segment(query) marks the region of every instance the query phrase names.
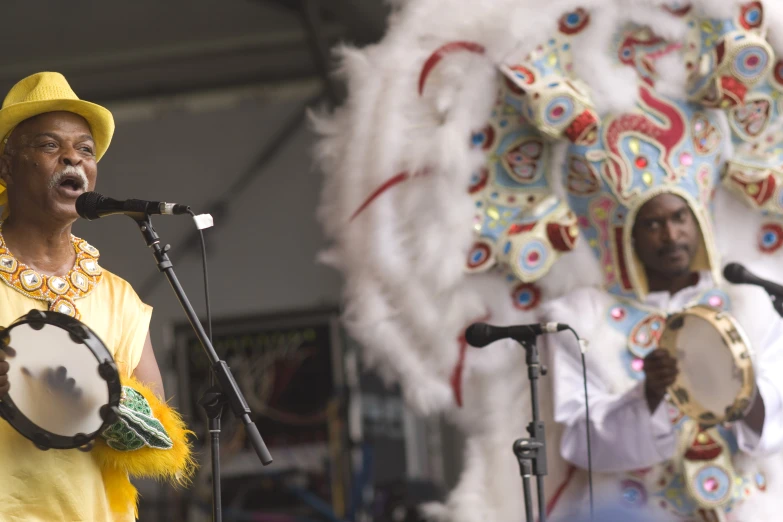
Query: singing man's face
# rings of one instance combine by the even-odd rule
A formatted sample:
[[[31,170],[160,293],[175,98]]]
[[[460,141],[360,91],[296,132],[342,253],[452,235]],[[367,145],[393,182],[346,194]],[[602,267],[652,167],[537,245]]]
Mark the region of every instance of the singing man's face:
[[[42,114],[21,122],[12,132],[0,161],[0,175],[7,185],[10,209],[13,214],[16,207],[22,207],[59,221],[75,221],[78,217],[74,203],[80,194],[94,189],[97,177],[95,146],[88,123],[83,117],[69,112],[51,112]]]

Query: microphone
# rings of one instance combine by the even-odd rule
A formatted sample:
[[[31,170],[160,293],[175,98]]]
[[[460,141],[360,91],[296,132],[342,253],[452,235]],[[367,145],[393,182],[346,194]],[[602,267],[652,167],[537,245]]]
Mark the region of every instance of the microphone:
[[[468,327],[465,333],[465,339],[470,346],[480,348],[499,340],[507,338],[513,339],[521,343],[527,342],[533,340],[538,336],[547,333],[553,333],[569,329],[568,325],[557,323],[552,323],[510,326],[504,327],[495,326],[484,323],[475,323]]]
[[[761,278],[757,276],[748,270],[742,265],[738,263],[729,263],[724,269],[723,274],[726,280],[734,284],[748,284],[760,286],[770,294],[774,296],[778,299],[783,299],[783,286]]]
[[[150,215],[176,215],[188,213],[191,207],[173,203],[147,201],[134,199],[116,200],[102,195],[96,192],[85,192],[78,197],[75,204],[76,210],[80,217],[89,220],[93,220],[112,215],[119,214],[126,215],[136,220],[143,219]]]

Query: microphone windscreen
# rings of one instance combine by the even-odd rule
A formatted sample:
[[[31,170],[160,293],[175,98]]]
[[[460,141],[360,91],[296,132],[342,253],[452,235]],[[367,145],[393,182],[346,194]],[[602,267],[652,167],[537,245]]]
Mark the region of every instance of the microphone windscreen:
[[[494,341],[492,337],[491,326],[484,323],[475,323],[468,327],[465,332],[465,341],[471,346],[478,348],[484,347]]]
[[[94,220],[100,218],[97,211],[98,203],[105,197],[96,192],[85,192],[78,197],[75,204],[76,210],[80,217],[90,220]]]
[[[744,266],[738,263],[730,263],[725,266],[723,273],[724,278],[729,282],[735,284],[741,284],[746,281],[747,271]]]

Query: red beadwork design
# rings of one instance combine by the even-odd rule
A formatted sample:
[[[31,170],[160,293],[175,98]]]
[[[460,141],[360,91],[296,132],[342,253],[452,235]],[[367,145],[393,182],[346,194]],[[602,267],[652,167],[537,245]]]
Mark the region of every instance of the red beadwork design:
[[[733,77],[722,77],[720,80],[721,88],[724,94],[721,100],[715,100],[716,105],[722,102],[727,102],[728,106],[734,106],[743,104],[748,90],[747,86],[737,79]]]
[[[770,254],[778,251],[783,245],[783,226],[777,223],[767,223],[762,226],[759,237],[759,250],[767,254]],[[769,236],[773,238],[773,241],[768,241],[765,236]]]
[[[668,6],[663,6],[663,9],[674,15],[679,17],[683,17],[691,11],[692,7],[690,4],[684,6],[679,8],[675,8]]]
[[[482,168],[477,179],[471,184],[468,190],[469,194],[474,194],[480,191],[487,185],[489,176],[489,172],[486,168]]]
[[[437,49],[426,61],[422,69],[420,74],[418,90],[420,95],[422,95],[429,75],[435,67],[446,55],[460,51],[466,51],[477,54],[485,54],[485,48],[480,44],[472,42],[457,41],[448,43]]]
[[[762,206],[773,197],[777,188],[777,184],[775,176],[770,174],[766,179],[760,182],[749,182],[736,175],[731,176],[731,181],[735,184],[743,188],[745,192],[759,207]],[[756,186],[753,191],[748,188],[752,186]]]
[[[535,309],[540,302],[541,294],[541,290],[535,285],[531,283],[522,283],[515,288],[512,294],[512,300],[515,308],[525,311],[529,311]]]
[[[467,265],[469,269],[475,269],[480,267],[492,260],[492,251],[489,245],[483,242],[475,243],[468,256]],[[475,256],[479,254],[477,258]]]
[[[481,146],[482,150],[489,150],[494,145],[496,136],[495,129],[490,125],[488,125],[480,132],[476,134],[484,136]]]
[[[427,176],[432,172],[428,169],[423,169],[425,170],[418,171],[411,176],[407,171],[399,173],[388,180],[374,191],[367,198],[351,217],[349,221],[353,221],[355,219],[380,196],[385,192],[395,186],[406,181],[412,177],[415,178]]]
[[[516,223],[510,226],[508,230],[508,235],[515,235],[532,230],[536,226],[537,222],[524,224]]]
[[[709,435],[706,431],[702,431],[686,452],[684,458],[691,461],[709,461],[714,459],[721,455],[724,449],[717,443],[713,437]],[[699,437],[703,437],[705,441],[701,442],[698,441]]]
[[[575,221],[567,224],[553,223],[547,224],[547,236],[554,249],[560,252],[569,252],[574,249],[578,236],[578,232],[575,226]]]
[[[774,79],[779,85],[783,85],[783,60],[778,60],[775,65],[773,72]]]
[[[573,143],[579,145],[592,145],[598,140],[597,123],[597,116],[592,112],[585,109],[569,126],[565,132],[567,139]]]
[[[659,97],[646,87],[640,87],[640,93],[641,101],[653,111],[658,112],[665,123],[659,123],[646,114],[626,114],[613,119],[608,125],[606,133],[606,144],[610,153],[603,169],[605,179],[609,181],[616,193],[621,197],[625,196],[631,177],[627,171],[627,167],[622,160],[623,153],[620,149],[621,140],[631,132],[641,133],[649,137],[662,146],[663,152],[662,165],[668,165],[673,164],[670,157],[675,147],[679,145],[685,133],[686,123],[681,112],[674,105]],[[622,245],[621,241],[618,246]]]
[[[632,290],[632,286],[623,247],[624,243],[623,236],[623,227],[615,227],[614,234],[615,245],[618,253],[617,262],[620,273],[620,279],[623,289],[627,291]]]
[[[562,16],[559,23],[559,28],[560,32],[570,35],[576,34],[583,30],[590,22],[590,16],[584,9],[580,8],[571,13],[568,13]]]
[[[747,30],[755,29],[761,27],[764,21],[764,14],[761,2],[755,1],[743,5],[741,9],[741,13],[739,21],[743,28]],[[748,15],[752,13],[754,10],[758,10],[758,16],[756,21],[748,21]]]
[[[535,81],[535,74],[529,69],[521,65],[513,65],[508,68],[514,73],[515,79],[527,85],[532,85]],[[505,82],[508,88],[515,94],[521,96],[527,93],[513,80],[511,78],[505,77]]]

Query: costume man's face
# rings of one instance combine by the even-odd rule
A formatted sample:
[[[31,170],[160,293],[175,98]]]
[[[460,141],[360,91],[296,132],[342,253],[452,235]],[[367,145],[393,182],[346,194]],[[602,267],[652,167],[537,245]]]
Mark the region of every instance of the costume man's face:
[[[50,112],[28,119],[18,125],[12,133],[6,146],[6,151],[0,162],[0,175],[7,185],[11,212],[14,213],[14,205],[27,206],[31,209],[59,220],[73,220],[79,217],[75,209],[75,201],[80,194],[94,189],[97,175],[95,155],[95,146],[88,123],[81,116],[67,112]]]
[[[678,276],[688,273],[699,246],[700,234],[698,225],[690,208],[681,197],[671,194],[662,194],[647,202],[638,212],[633,230],[633,237],[636,254],[646,269],[664,276]]]

